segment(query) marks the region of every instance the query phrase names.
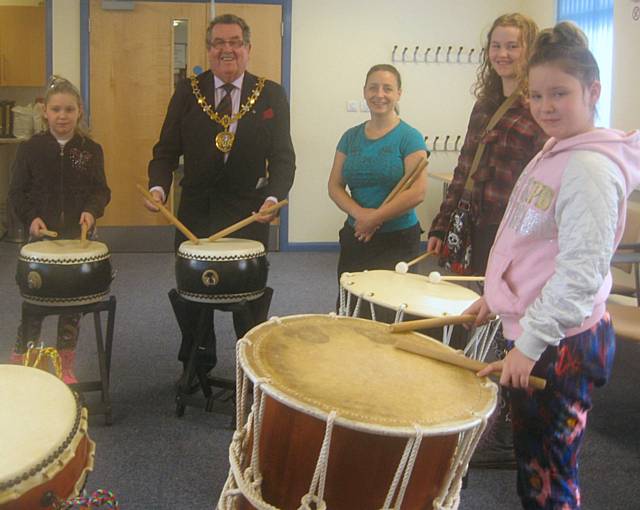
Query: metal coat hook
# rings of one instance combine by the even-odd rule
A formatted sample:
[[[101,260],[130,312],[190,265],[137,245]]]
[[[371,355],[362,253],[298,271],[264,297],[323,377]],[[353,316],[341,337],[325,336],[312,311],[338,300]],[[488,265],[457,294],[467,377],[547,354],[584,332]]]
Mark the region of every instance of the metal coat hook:
[[[472,56],[475,50],[475,48],[471,48],[468,54],[468,63],[471,63],[472,61]]]
[[[396,60],[396,53],[398,46],[399,45],[394,45],[392,52],[392,56],[391,58],[392,62],[395,62]]]
[[[458,147],[459,143],[461,140],[461,135],[458,135],[455,142],[454,146],[454,150],[458,151]]]
[[[444,146],[444,150],[446,151],[450,150],[448,148],[448,144],[450,137],[450,135],[448,135],[445,137]]]
[[[459,64],[461,59],[461,54],[463,50],[463,46],[460,46],[457,53],[456,60]]]
[[[439,136],[437,136],[434,138],[433,147],[433,151],[437,151],[437,143],[439,139]]]
[[[419,46],[416,46],[414,50],[413,57],[413,61],[417,63],[417,54],[419,50]]]
[[[453,48],[452,46],[449,46],[447,50],[446,57],[446,61],[449,62],[450,62],[450,55]]]
[[[408,50],[408,47],[404,47],[402,54],[402,62],[405,62],[405,56]]]
[[[429,48],[427,48],[424,54],[424,62],[427,63],[428,61],[428,55],[431,50],[430,46]]]
[[[439,54],[441,50],[441,46],[438,46],[435,53],[435,58],[434,62],[438,63]]]

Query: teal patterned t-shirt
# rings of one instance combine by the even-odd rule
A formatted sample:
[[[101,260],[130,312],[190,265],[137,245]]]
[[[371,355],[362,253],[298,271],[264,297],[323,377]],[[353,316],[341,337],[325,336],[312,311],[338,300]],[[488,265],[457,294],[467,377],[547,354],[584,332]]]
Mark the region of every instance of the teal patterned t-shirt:
[[[337,150],[347,156],[341,173],[343,180],[349,188],[352,197],[361,207],[378,208],[404,174],[404,158],[417,151],[426,149],[424,138],[419,131],[401,120],[395,128],[380,138],[373,140],[368,139],[365,134],[365,123],[356,126],[345,132],[338,143]],[[395,231],[413,226],[418,220],[414,208],[404,214],[385,222],[380,229],[381,232]],[[355,221],[350,215],[348,221],[353,226]]]

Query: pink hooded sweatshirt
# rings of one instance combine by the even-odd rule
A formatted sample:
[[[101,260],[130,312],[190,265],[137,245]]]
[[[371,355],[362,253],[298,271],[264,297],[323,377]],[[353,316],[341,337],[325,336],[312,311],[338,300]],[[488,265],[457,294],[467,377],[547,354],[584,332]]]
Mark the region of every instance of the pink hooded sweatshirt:
[[[536,361],[548,345],[557,345],[562,338],[575,335],[588,329],[599,321],[605,312],[605,303],[611,288],[610,258],[621,239],[625,225],[627,197],[640,183],[640,132],[625,133],[609,129],[596,129],[564,140],[550,139],[527,166],[516,183],[489,257],[485,283],[485,298],[490,309],[501,316],[505,337],[516,341],[517,349]]]

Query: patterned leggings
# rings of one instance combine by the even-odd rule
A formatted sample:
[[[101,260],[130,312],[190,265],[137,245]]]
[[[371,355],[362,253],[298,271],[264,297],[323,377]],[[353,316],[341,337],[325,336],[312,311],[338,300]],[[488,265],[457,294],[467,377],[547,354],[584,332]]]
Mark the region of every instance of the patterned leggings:
[[[547,378],[547,389],[543,391],[521,390],[510,390],[514,436],[514,444],[518,468],[517,488],[523,507],[528,510],[571,510],[580,508],[580,494],[578,474],[578,458],[587,422],[587,414],[592,406],[591,393],[594,386],[603,386],[610,376],[615,350],[615,337],[609,316],[607,315],[589,330],[574,336],[563,339],[557,347],[549,347],[534,368],[533,374]]]
[[[58,319],[57,338],[56,346],[58,350],[71,350],[75,349],[78,341],[80,314],[61,314]],[[38,343],[40,336],[43,321],[43,317],[24,316],[18,328],[17,339],[15,347],[15,352],[21,354],[25,354],[29,342]]]

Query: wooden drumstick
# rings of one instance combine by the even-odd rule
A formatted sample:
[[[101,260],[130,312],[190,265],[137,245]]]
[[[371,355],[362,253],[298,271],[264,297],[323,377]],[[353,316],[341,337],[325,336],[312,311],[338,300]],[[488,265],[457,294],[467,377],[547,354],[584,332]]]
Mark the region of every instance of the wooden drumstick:
[[[384,200],[381,205],[383,205],[389,202],[399,193],[409,188],[417,179],[424,168],[428,165],[428,161],[426,158],[422,158],[418,163],[414,169],[409,174],[405,174],[396,185]]]
[[[42,229],[38,232],[41,236],[45,236],[53,238],[57,238],[58,237],[58,233],[57,232],[46,229]]]
[[[461,315],[455,315],[438,317],[426,319],[413,320],[395,324],[390,324],[389,327],[392,333],[398,333],[418,330],[422,329],[439,328],[444,326],[471,323],[475,321],[477,316],[474,314],[465,314]]]
[[[477,372],[485,368],[488,364],[484,362],[471,359],[465,356],[433,344],[431,342],[438,342],[432,338],[426,341],[413,338],[399,338],[395,344],[395,348],[447,363],[466,369]],[[542,378],[534,376],[529,376],[529,386],[535,389],[541,390],[546,387],[546,380]]]
[[[248,217],[208,237],[208,241],[214,241],[224,237],[254,222],[261,216],[270,214],[288,204],[288,200],[286,199],[255,213]]]
[[[199,239],[163,205],[156,201],[152,194],[149,191],[149,190],[138,184],[135,185],[141,193],[154,205],[159,208],[160,212],[179,230],[190,240],[195,244],[199,244]]]
[[[436,271],[432,271],[428,276],[430,282],[434,283],[438,283],[442,281],[484,281],[486,277],[482,276],[454,276],[442,275]]]
[[[80,238],[82,242],[86,242],[87,239],[88,227],[86,223],[82,223],[81,226],[81,233]]]
[[[399,273],[408,273],[408,268],[432,255],[438,254],[436,251],[429,251],[424,253],[408,262],[401,261],[397,263],[395,267],[395,271]]]

